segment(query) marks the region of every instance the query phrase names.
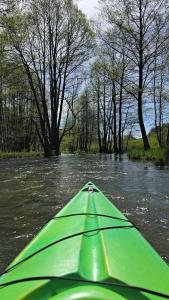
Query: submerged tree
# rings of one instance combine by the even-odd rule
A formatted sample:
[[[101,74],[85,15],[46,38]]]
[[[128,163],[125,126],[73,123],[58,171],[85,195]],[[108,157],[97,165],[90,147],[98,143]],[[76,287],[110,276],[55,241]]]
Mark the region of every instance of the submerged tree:
[[[26,7],[21,12],[18,8],[12,16],[4,16],[3,23],[9,38],[9,45],[11,45],[11,49],[20,60],[26,72],[33,95],[38,115],[38,121],[34,120],[40,141],[46,156],[60,153],[60,144],[63,137],[62,122],[63,110],[66,103],[69,111],[73,109],[72,103],[77,97],[77,88],[81,79],[77,80],[81,76],[82,68],[84,64],[90,56],[90,51],[93,44],[93,35],[84,16],[73,3],[73,1],[59,0],[40,0],[36,1],[28,1]],[[70,129],[66,128],[64,132]]]

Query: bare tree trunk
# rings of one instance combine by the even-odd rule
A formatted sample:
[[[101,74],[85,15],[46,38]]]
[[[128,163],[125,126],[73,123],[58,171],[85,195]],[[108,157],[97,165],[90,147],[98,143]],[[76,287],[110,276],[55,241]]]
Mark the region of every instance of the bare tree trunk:
[[[143,119],[143,109],[142,105],[143,87],[143,72],[144,68],[143,57],[143,23],[142,0],[139,0],[139,11],[140,15],[139,16],[140,22],[140,26],[139,31],[140,29],[139,44],[139,81],[138,100],[138,113],[139,123],[141,131],[144,147],[144,148],[146,151],[150,149],[150,147]]]
[[[106,92],[105,77],[105,72],[104,70],[104,75],[103,90],[103,152],[106,153],[107,151],[107,133],[106,126],[107,128],[106,123]]]
[[[85,107],[86,105],[85,114],[85,144],[84,148],[86,153],[88,152],[88,98],[87,98],[88,96],[86,92],[85,99],[86,97],[85,102],[86,100]]]
[[[124,67],[123,65],[123,70],[121,80],[120,87],[120,91],[119,106],[119,127],[118,142],[119,143],[118,148],[119,153],[121,154],[123,151],[122,142],[123,144],[122,139],[122,106],[123,92],[123,88],[124,72]],[[124,56],[123,59],[124,61]]]
[[[116,97],[116,93],[115,82],[113,79],[112,86],[112,94],[113,110],[113,120],[114,118],[113,127],[113,132],[114,148],[114,153],[117,154],[118,152],[117,137],[117,112]]]
[[[162,71],[161,69],[160,84],[160,88],[159,103],[159,144],[162,149],[163,146],[163,114],[162,103],[162,99],[163,83],[163,76]]]
[[[101,139],[100,124],[100,81],[98,81],[97,94],[97,128],[98,136],[99,148],[99,152],[102,153],[102,144]]]

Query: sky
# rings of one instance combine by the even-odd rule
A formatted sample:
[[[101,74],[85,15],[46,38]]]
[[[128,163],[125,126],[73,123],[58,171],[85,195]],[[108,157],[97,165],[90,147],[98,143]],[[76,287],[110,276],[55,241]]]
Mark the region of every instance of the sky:
[[[98,0],[76,0],[77,3],[80,9],[86,14],[88,18],[92,18],[96,13],[97,15],[97,12]]]

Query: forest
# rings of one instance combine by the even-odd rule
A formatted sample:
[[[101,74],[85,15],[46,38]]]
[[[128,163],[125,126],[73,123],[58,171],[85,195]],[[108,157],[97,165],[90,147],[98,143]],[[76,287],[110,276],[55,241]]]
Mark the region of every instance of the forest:
[[[100,0],[99,5],[98,15],[94,20],[90,20],[80,11],[76,2],[72,0],[38,0],[12,1],[0,1],[0,149],[1,153],[22,152],[43,152],[46,157],[60,155],[61,152],[92,152],[121,154],[129,149],[131,157],[138,156],[131,153],[137,146],[142,156],[156,150],[168,157],[169,150],[169,55],[168,51],[169,39],[169,3],[165,0]]]

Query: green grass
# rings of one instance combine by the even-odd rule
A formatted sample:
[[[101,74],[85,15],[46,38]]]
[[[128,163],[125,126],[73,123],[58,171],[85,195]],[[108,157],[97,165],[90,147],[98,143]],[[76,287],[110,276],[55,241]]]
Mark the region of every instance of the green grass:
[[[165,148],[161,149],[159,146],[157,139],[155,135],[151,135],[149,138],[150,145],[151,149],[147,151],[144,150],[143,143],[142,139],[132,139],[129,141],[128,148],[127,152],[130,159],[141,160],[146,161],[152,161],[157,165],[164,165],[169,163],[169,148]],[[37,152],[33,151],[27,152],[28,151],[18,152],[4,152],[0,151],[0,159],[19,158],[39,157],[43,157],[45,155],[41,152]],[[72,147],[72,138],[71,136],[67,136],[63,141],[62,145],[61,146],[61,152],[64,153],[75,153],[74,149]],[[97,143],[93,142],[91,146],[90,153],[99,153],[99,148]]]
[[[1,152],[0,150],[0,157],[1,159],[16,158],[23,158],[36,157],[40,157],[44,155],[40,152],[31,151],[29,152],[23,151],[25,152]]]
[[[90,152],[91,154],[95,154],[99,153],[99,147],[98,143],[95,142],[91,144]]]
[[[79,153],[80,151],[81,150],[76,149],[75,145],[74,147],[73,139],[72,135],[66,135],[63,139],[61,145],[61,153]],[[98,153],[99,153],[99,146],[97,142],[93,141],[91,145],[89,153],[93,154]]]
[[[138,139],[134,140],[134,139],[129,142],[128,150],[127,150],[129,158],[131,159],[144,160],[152,161],[157,165],[166,165],[164,164],[168,163],[168,159],[169,149],[167,148],[165,148],[161,149],[155,136],[150,136],[149,139],[151,149],[147,151],[144,150],[143,143],[142,139]]]

